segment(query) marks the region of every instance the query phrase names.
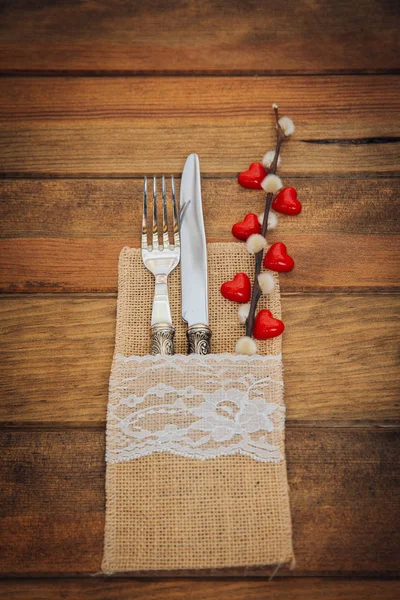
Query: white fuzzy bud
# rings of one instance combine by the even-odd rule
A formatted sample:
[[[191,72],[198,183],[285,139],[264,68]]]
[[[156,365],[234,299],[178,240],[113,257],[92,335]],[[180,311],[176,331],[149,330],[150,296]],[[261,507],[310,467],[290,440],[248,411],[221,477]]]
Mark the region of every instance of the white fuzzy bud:
[[[277,176],[273,174],[270,174],[265,177],[261,183],[262,188],[268,193],[275,193],[279,191],[283,186],[281,179]]]
[[[275,280],[272,274],[266,272],[259,275],[258,276],[258,282],[260,287],[263,294],[268,294],[272,292],[275,286]]]
[[[241,354],[248,355],[252,355],[257,353],[257,345],[255,341],[251,337],[245,336],[241,338],[236,342],[235,351],[236,353]]]
[[[250,254],[255,254],[263,250],[267,247],[267,243],[265,237],[260,234],[253,234],[251,235],[250,235],[246,242],[247,248]]]
[[[249,314],[250,308],[250,303],[245,303],[247,304],[241,304],[238,310],[238,315],[240,324],[244,325],[245,324]]]
[[[265,168],[269,168],[271,165],[273,161],[275,156],[275,151],[273,150],[269,150],[271,151],[266,152],[264,156],[263,155],[262,163]],[[277,165],[279,166],[281,161],[281,157],[279,155]]]
[[[278,223],[278,218],[277,214],[273,211],[270,211],[268,217],[268,225],[267,229],[270,230],[272,230],[276,228]]]
[[[273,102],[272,107],[274,110],[279,108],[278,107],[278,106],[275,102],[274,104]]]
[[[268,216],[268,223],[267,230],[270,231],[276,228],[278,224],[278,217],[276,213],[274,211],[270,210]],[[261,226],[263,225],[264,213],[262,213],[258,216],[258,220]]]
[[[280,118],[278,122],[286,137],[287,137],[294,133],[295,129],[295,127],[293,121],[289,117],[285,116]]]

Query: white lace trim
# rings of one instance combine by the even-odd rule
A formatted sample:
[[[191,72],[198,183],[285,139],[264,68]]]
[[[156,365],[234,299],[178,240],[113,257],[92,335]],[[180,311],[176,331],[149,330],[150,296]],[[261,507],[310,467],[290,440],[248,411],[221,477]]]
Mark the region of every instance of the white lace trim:
[[[283,389],[281,356],[250,356],[222,354],[205,356],[191,355],[127,357],[115,355],[110,385],[107,426],[107,443],[106,460],[111,463],[127,461],[160,452],[165,452],[190,458],[207,459],[236,454],[242,454],[263,462],[280,462],[283,458],[283,436],[285,409],[283,401]]]
[[[151,362],[156,363],[171,362],[175,362],[178,360],[183,363],[193,363],[197,362],[201,364],[229,361],[232,362],[266,362],[279,360],[283,359],[281,354],[263,356],[258,354],[250,355],[221,353],[219,354],[211,354],[205,355],[189,354],[191,355],[176,354],[172,356],[164,355],[147,355],[141,356],[131,355],[127,357],[121,354],[116,354],[115,357],[118,361],[125,362]]]

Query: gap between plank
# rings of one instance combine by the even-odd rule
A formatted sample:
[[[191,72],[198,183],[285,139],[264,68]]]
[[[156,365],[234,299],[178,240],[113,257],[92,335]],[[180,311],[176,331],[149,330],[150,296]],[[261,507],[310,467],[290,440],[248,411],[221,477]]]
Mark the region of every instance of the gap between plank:
[[[63,77],[107,77],[111,78],[126,77],[156,77],[160,78],[177,77],[185,78],[202,77],[241,77],[245,78],[258,77],[266,78],[275,77],[324,77],[328,76],[331,77],[354,76],[360,77],[373,75],[378,76],[396,75],[400,74],[400,68],[380,69],[328,69],[324,71],[310,71],[304,70],[300,71],[286,70],[199,70],[193,69],[189,71],[175,70],[168,71],[148,70],[118,70],[84,69],[80,70],[68,69],[43,70],[37,69],[33,70],[17,69],[4,69],[0,70],[0,77],[46,77],[50,78]]]
[[[396,431],[400,430],[400,421],[385,421],[387,420],[379,421],[362,420],[354,421],[329,421],[307,420],[301,421],[288,419],[285,424],[285,429],[337,429],[343,431],[365,430],[366,431]],[[0,431],[24,432],[27,431],[52,431],[56,432],[65,430],[94,431],[105,431],[106,419],[102,422],[92,423],[91,421],[73,422],[66,421],[61,423],[57,422],[53,423],[49,422],[19,422],[14,424],[13,422],[0,422]]]
[[[76,174],[72,173],[68,175],[54,172],[53,173],[31,172],[0,172],[0,180],[105,180],[107,179],[112,180],[134,180],[138,179],[142,180],[147,173],[112,173],[96,174],[90,173]],[[375,180],[384,179],[396,179],[400,178],[400,171],[393,171],[384,173],[339,173],[331,174],[327,173],[309,174],[301,174],[288,172],[283,175],[285,178],[300,179],[316,179],[333,180],[337,179],[358,180],[371,179]],[[212,174],[202,173],[202,179],[237,179],[238,173],[226,172],[227,173]],[[171,172],[170,174],[177,178],[181,178],[181,172]],[[352,140],[345,140],[345,143],[352,143]]]
[[[328,145],[332,144],[341,145],[358,145],[375,144],[400,143],[400,137],[393,136],[395,137],[370,137],[347,139],[349,138],[339,138],[317,139],[303,139],[297,140],[304,143],[315,144]]]
[[[90,300],[99,299],[117,299],[117,291],[112,292],[24,292],[14,293],[0,292],[0,301],[5,300],[19,300],[28,298],[35,299],[65,299],[82,300],[86,299]],[[322,295],[353,297],[378,296],[382,297],[386,296],[390,297],[398,295],[400,291],[398,288],[388,289],[378,289],[366,288],[365,290],[352,288],[351,289],[343,288],[321,288],[320,290],[304,291],[281,292],[281,297],[293,297],[314,296],[318,297]]]

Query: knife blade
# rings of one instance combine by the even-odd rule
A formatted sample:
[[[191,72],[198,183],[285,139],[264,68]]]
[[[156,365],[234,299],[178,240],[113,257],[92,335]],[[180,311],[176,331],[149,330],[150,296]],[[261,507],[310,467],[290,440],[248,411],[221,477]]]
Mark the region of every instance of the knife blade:
[[[182,174],[180,192],[180,209],[183,216],[180,227],[181,263],[182,319],[188,323],[187,333],[189,353],[206,354],[210,353],[210,345],[211,331],[208,325],[208,289],[207,266],[207,253],[202,204],[200,173],[200,165],[198,155],[194,153],[187,157]]]

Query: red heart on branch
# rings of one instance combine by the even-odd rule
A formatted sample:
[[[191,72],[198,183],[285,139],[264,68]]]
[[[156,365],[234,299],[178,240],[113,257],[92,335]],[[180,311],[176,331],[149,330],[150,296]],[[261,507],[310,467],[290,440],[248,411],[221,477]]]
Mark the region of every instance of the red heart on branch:
[[[261,226],[258,219],[257,215],[252,213],[248,213],[244,218],[244,220],[233,225],[232,230],[232,234],[237,238],[246,241],[251,234],[261,233]]]
[[[250,300],[251,294],[251,285],[249,277],[244,273],[238,273],[233,280],[225,282],[221,286],[221,293],[226,299],[234,301],[240,303],[246,303]]]
[[[275,337],[281,335],[284,330],[284,323],[280,320],[273,317],[271,311],[264,309],[257,313],[254,323],[253,332],[253,337],[259,340],[263,340]]]
[[[273,271],[282,272],[287,272],[292,270],[294,266],[294,261],[292,257],[287,254],[287,250],[285,244],[278,242],[272,245],[268,250],[265,256],[263,261],[264,267]]]
[[[291,187],[286,187],[281,190],[277,195],[274,200],[272,204],[272,208],[276,211],[284,214],[291,215],[296,215],[300,213],[302,209],[302,206],[300,202],[297,198],[297,192],[295,188]]]
[[[255,162],[251,164],[248,170],[243,172],[239,173],[238,177],[238,181],[240,185],[246,188],[253,189],[262,189],[261,183],[267,174],[264,166],[260,163]]]

